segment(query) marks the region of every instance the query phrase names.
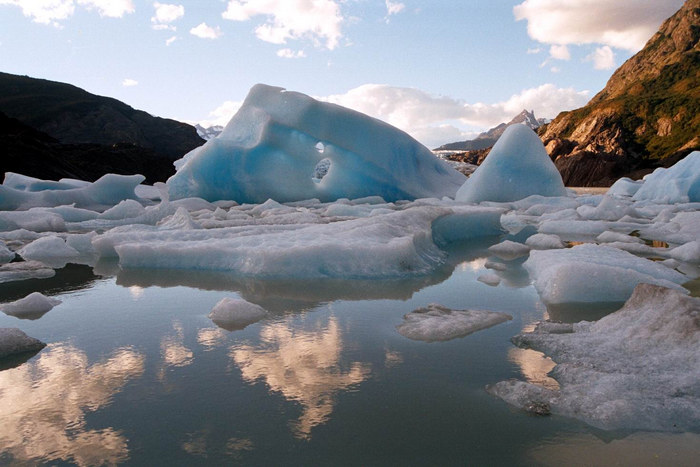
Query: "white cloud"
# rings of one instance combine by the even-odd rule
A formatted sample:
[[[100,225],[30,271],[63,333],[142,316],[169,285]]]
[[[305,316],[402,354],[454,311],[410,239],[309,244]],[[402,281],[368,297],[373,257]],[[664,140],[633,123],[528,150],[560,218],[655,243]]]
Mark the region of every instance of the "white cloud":
[[[258,15],[267,16],[267,22],[258,26],[255,31],[258,38],[264,41],[279,44],[283,44],[290,40],[309,38],[318,46],[322,44],[327,48],[331,50],[338,46],[339,41],[342,36],[341,27],[343,21],[338,0],[230,0],[222,17],[226,19],[237,21],[247,21]]]
[[[225,126],[242,105],[242,102],[238,101],[226,101],[209,113],[209,118],[201,121],[197,122],[205,128],[217,125],[221,126]]]
[[[172,25],[166,24],[155,24],[151,27],[155,30],[163,30],[176,31],[176,27]]]
[[[399,13],[405,9],[405,4],[398,2],[393,2],[390,0],[385,0],[385,2],[387,10],[387,14],[390,15],[394,15]]]
[[[552,118],[562,111],[581,107],[589,100],[588,91],[577,91],[572,88],[558,88],[552,84],[545,84],[538,87],[524,90],[505,101],[492,104],[476,103],[472,104],[448,97],[435,96],[418,89],[372,84],[367,84],[350,90],[344,94],[328,96],[321,99],[354,109],[385,121],[409,133],[428,147],[435,147],[445,143],[473,137],[477,133],[503,122],[507,122],[524,109],[534,110],[538,117]]]
[[[171,44],[177,40],[177,36],[172,36],[165,41],[166,45],[166,46],[170,46]]]
[[[190,30],[190,33],[198,37],[205,39],[215,39],[221,36],[222,33],[219,27],[212,27],[208,26],[205,22],[203,22]]]
[[[528,48],[526,52],[528,54],[539,54],[541,51],[541,49],[539,48]]]
[[[122,81],[122,86],[127,87],[131,87],[136,86],[138,85],[138,81],[135,80],[130,78],[127,78]]]
[[[592,53],[587,56],[584,60],[587,61],[592,61],[595,69],[600,70],[605,70],[614,69],[616,66],[615,55],[612,49],[608,46],[604,46],[598,48]]]
[[[512,9],[517,20],[526,20],[528,24],[527,29],[530,37],[540,42],[550,44],[600,44],[636,52],[642,48],[647,40],[657,31],[662,22],[680,8],[684,4],[684,0],[587,0],[583,1],[571,0],[526,0]]]
[[[551,72],[554,73],[558,73],[562,70],[560,68],[556,66],[552,66],[550,69]]]
[[[291,49],[287,48],[285,48],[277,51],[277,56],[284,58],[301,58],[306,57],[306,53],[302,50],[295,51]]]
[[[119,18],[123,17],[126,13],[133,13],[135,10],[132,0],[77,0],[77,4],[84,5],[88,10],[97,9],[100,15],[104,17]]]
[[[185,12],[185,9],[183,5],[167,4],[156,2],[153,5],[155,9],[155,15],[151,19],[152,22],[158,25],[162,25],[173,22],[183,17]]]
[[[0,0],[0,5],[13,5],[21,8],[24,16],[32,18],[34,22],[59,26],[58,22],[66,19],[70,17],[74,14],[76,4],[83,6],[89,10],[96,9],[101,16],[106,17],[119,18],[128,13],[133,13],[135,10],[132,0]]]
[[[21,8],[24,16],[29,17],[35,22],[45,24],[51,24],[66,19],[74,14],[75,6],[73,0],[0,0],[0,5],[13,5]]]
[[[550,57],[554,59],[561,60],[570,60],[571,56],[568,47],[565,45],[552,45],[550,48]]]

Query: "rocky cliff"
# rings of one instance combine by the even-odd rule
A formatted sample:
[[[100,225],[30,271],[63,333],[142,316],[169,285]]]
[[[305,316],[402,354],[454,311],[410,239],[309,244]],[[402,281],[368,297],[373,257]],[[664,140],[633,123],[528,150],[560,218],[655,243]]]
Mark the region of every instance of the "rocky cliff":
[[[539,133],[567,186],[607,186],[623,175],[640,176],[659,166],[669,166],[700,146],[700,0],[687,0],[684,6],[663,24],[642,50],[622,65],[612,76],[605,87],[585,107],[561,114],[550,123],[540,128]]]
[[[45,165],[56,163],[62,176],[76,176],[88,179],[95,179],[107,172],[126,173],[146,172],[149,181],[164,180],[175,171],[172,162],[205,142],[198,136],[194,127],[177,121],[155,117],[143,111],[137,110],[115,99],[94,95],[68,84],[4,73],[0,73],[0,112],[6,114],[2,121],[9,126],[7,118],[17,120],[0,134],[4,148],[8,151],[0,162],[0,176],[6,171],[17,171],[11,168],[23,163],[22,158],[33,161],[34,170],[24,174],[38,176],[46,171]],[[19,122],[37,132],[16,131]],[[60,158],[66,158],[70,170],[65,173]]]

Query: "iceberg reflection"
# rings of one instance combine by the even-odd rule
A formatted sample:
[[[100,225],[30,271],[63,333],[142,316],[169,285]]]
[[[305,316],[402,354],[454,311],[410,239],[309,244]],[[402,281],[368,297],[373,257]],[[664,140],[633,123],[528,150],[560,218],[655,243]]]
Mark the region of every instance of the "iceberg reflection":
[[[0,372],[0,443],[2,447],[3,461],[22,464],[43,461],[60,461],[83,465],[115,464],[129,459],[127,439],[118,431],[110,427],[98,430],[86,428],[86,413],[96,411],[110,404],[114,394],[120,391],[129,380],[140,377],[144,370],[144,356],[129,347],[115,350],[109,358],[90,365],[86,353],[69,344],[61,343],[48,346],[37,359],[15,368]]]
[[[285,323],[275,323],[264,326],[261,331],[261,343],[259,347],[245,345],[231,348],[230,357],[240,367],[244,381],[252,383],[262,378],[272,391],[279,392],[288,400],[299,402],[304,409],[300,418],[291,425],[296,438],[308,439],[314,427],[324,423],[329,419],[334,407],[336,395],[366,380],[370,376],[371,367],[368,363],[354,362],[341,365],[341,355],[343,344],[340,328],[336,319],[331,317],[327,326],[314,331],[306,331],[295,329]]]

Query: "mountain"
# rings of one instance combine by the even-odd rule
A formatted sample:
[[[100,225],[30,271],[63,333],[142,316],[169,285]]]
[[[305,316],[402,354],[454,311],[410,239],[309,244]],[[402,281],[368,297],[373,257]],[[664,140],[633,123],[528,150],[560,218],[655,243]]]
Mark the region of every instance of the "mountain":
[[[207,127],[204,127],[200,124],[195,124],[195,128],[199,136],[205,140],[209,140],[215,138],[220,135],[224,128],[223,126],[219,125],[215,125]]]
[[[14,172],[54,181],[61,178],[74,178],[93,181],[106,173],[114,173],[127,175],[137,173],[143,174],[148,182],[164,181],[174,169],[172,161],[156,154],[153,150],[126,143],[103,145],[91,143],[65,144],[46,134],[26,125],[18,120],[0,113],[0,152],[3,156],[0,165],[2,172]]]
[[[533,129],[539,128],[546,121],[543,119],[537,119],[532,111],[524,110],[507,123],[502,123],[491,129],[478,135],[475,139],[471,140],[445,144],[435,149],[437,151],[445,150],[466,151],[477,151],[492,147],[508,126],[515,124],[522,123]]]
[[[143,111],[137,110],[115,99],[95,95],[69,84],[4,73],[0,73],[0,111],[4,114],[3,121],[16,120],[11,126],[16,129],[18,122],[35,131],[22,130],[21,136],[2,131],[3,144],[9,151],[24,147],[26,152],[33,148],[35,152],[11,153],[0,162],[0,173],[11,170],[8,164],[10,160],[18,161],[23,157],[40,160],[45,157],[48,163],[55,163],[59,156],[68,157],[75,177],[79,173],[85,178],[92,180],[108,172],[129,173],[139,172],[137,168],[149,168],[149,181],[163,181],[175,171],[172,162],[205,142],[192,126],[172,120],[155,117]],[[38,163],[35,170],[47,169]],[[24,173],[33,176],[39,172]],[[29,145],[27,138],[33,142]]]
[[[569,186],[584,186],[607,185],[623,175],[638,177],[660,166],[668,167],[692,151],[700,148],[700,0],[687,0],[683,7],[663,24],[660,29],[647,43],[644,48],[615,71],[604,88],[584,108],[562,113],[550,123],[538,131],[565,182]]]

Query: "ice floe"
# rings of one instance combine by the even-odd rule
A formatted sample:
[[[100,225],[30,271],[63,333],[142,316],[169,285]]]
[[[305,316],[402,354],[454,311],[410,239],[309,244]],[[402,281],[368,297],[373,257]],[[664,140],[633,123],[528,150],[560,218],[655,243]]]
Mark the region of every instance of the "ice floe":
[[[215,324],[221,328],[231,331],[243,329],[249,325],[259,321],[265,317],[268,313],[266,310],[258,305],[251,303],[243,299],[239,299],[227,297],[219,301],[213,308],[208,316]]]
[[[35,319],[42,316],[56,306],[61,303],[61,300],[48,297],[38,292],[34,292],[19,300],[8,303],[0,304],[0,309],[6,314],[20,318]]]
[[[30,352],[35,352],[40,350],[46,346],[44,343],[34,338],[28,336],[18,328],[0,328],[0,358],[7,357],[13,355]]]
[[[410,339],[429,342],[438,341],[446,341],[468,335],[480,330],[485,329],[512,319],[510,315],[504,313],[485,310],[453,310],[437,304],[430,304],[426,307],[418,309],[404,316],[404,322],[397,326],[397,331],[402,335]]]
[[[516,380],[504,381],[489,387],[488,391],[514,405],[524,408],[545,404],[553,412],[577,418],[602,429],[634,429],[674,431],[697,430],[700,426],[700,314],[700,299],[689,297],[672,289],[641,283],[622,309],[593,323],[583,322],[570,326],[543,322],[533,332],[520,334],[512,340],[517,346],[542,351],[557,363],[551,374],[560,384],[559,391]]]

